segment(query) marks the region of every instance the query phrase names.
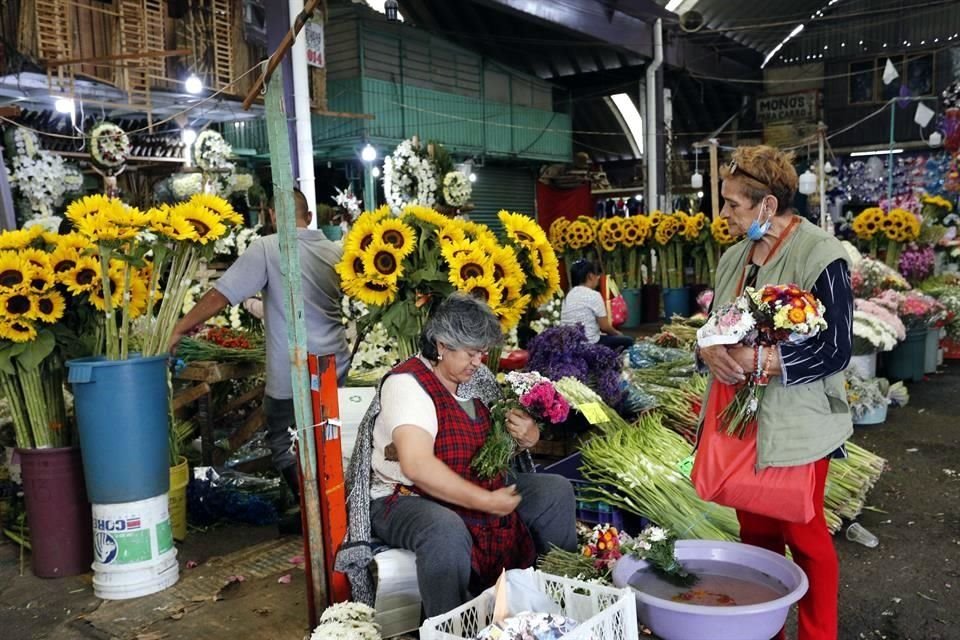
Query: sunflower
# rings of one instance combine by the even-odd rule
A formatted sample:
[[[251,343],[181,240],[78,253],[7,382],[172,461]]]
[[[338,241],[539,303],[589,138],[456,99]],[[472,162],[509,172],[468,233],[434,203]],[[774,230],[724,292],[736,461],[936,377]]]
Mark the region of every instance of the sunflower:
[[[486,225],[480,224],[471,221],[461,220],[460,224],[468,239],[484,242],[486,244],[497,244],[497,237],[492,233]]]
[[[150,229],[174,241],[195,240],[199,239],[198,231],[179,209],[165,206],[151,210],[151,216]]]
[[[344,288],[346,288],[346,283],[356,279],[365,277],[365,271],[362,252],[344,252],[343,256],[336,266],[336,270],[340,277]]]
[[[533,300],[534,307],[539,307],[545,304],[559,292],[561,291],[559,269],[554,269],[549,272],[545,282],[546,287],[544,291]]]
[[[48,270],[51,268],[49,255],[47,252],[37,249],[29,248],[21,251],[20,253],[21,259],[29,263],[30,267]]]
[[[80,257],[80,253],[77,249],[66,246],[57,246],[49,256],[51,270],[56,274],[61,274],[74,268]]]
[[[403,216],[411,216],[420,222],[432,225],[441,228],[450,222],[452,219],[444,215],[429,207],[417,205],[408,205],[403,208]],[[389,212],[389,206],[381,208]]]
[[[570,223],[569,219],[560,217],[554,220],[549,229],[549,238],[550,242],[557,251],[563,251],[565,248],[565,232]]]
[[[496,282],[501,288],[503,292],[503,301],[508,302],[521,297],[524,284],[524,282],[512,277],[507,276]]]
[[[351,228],[344,242],[344,253],[359,253],[365,250],[374,242],[378,223],[371,212],[367,212],[359,217]]]
[[[70,292],[75,295],[91,291],[100,279],[100,264],[98,260],[90,256],[81,256],[78,260],[76,266],[71,270],[63,273],[60,280],[65,284]]]
[[[549,242],[543,230],[536,222],[526,215],[501,210],[497,215],[504,228],[508,237],[514,241],[524,246],[532,247]]]
[[[109,269],[110,296],[111,306],[114,309],[119,308],[123,300],[122,299],[123,272],[115,269]],[[107,311],[106,299],[102,280],[99,278],[89,292],[89,297],[92,304],[99,310],[103,312]]]
[[[466,241],[466,235],[460,226],[448,224],[442,227],[438,227],[436,231],[437,237],[441,245],[442,246]]]
[[[110,208],[108,214],[112,223],[118,226],[127,228],[129,230],[137,232],[149,226],[151,222],[151,215],[149,211],[145,212],[135,207],[124,205],[123,206]]]
[[[591,225],[578,218],[567,227],[565,237],[565,242],[571,249],[578,250],[592,243],[595,238],[595,234]]]
[[[656,210],[649,215],[650,223],[652,227],[658,227],[664,219],[664,215],[662,211]]]
[[[460,289],[465,281],[475,278],[493,278],[494,274],[493,261],[490,256],[478,248],[468,251],[460,252],[448,258],[449,271],[448,278],[451,284]]]
[[[128,311],[131,318],[136,318],[142,315],[146,312],[148,305],[148,289],[147,282],[134,273],[131,278],[130,285],[130,289],[128,293]]]
[[[500,322],[502,332],[507,333],[517,326],[525,311],[531,303],[531,299],[529,295],[524,295],[516,299],[500,304],[492,309],[494,313],[498,318]]]
[[[28,270],[28,275],[30,291],[35,294],[42,293],[53,287],[56,281],[55,275],[49,267],[45,269],[34,267]]]
[[[48,324],[56,322],[63,317],[66,305],[66,302],[62,294],[55,290],[49,291],[37,298],[35,315],[37,319]]]
[[[59,248],[70,248],[79,251],[90,249],[92,245],[89,239],[76,231],[57,236],[56,246]]]
[[[98,216],[116,206],[118,200],[99,194],[86,196],[76,200],[69,205],[66,210],[66,216],[70,220],[77,226],[81,220]]]
[[[712,235],[715,241],[721,246],[731,244],[734,240],[730,233],[728,221],[724,218],[717,217],[712,221],[710,226]]]
[[[369,274],[381,281],[390,281],[394,282],[403,275],[402,254],[391,244],[381,240],[376,240],[362,254],[364,273]]]
[[[495,282],[492,276],[484,276],[466,279],[457,286],[458,290],[482,300],[492,308],[498,307],[503,300],[503,291],[500,285]]]
[[[41,225],[36,225],[27,229],[3,231],[0,235],[0,250],[9,249],[17,250],[26,248],[35,240],[43,235],[44,229]]]
[[[384,306],[393,302],[397,293],[397,286],[396,281],[387,281],[374,278],[363,277],[355,279],[344,285],[345,292],[352,297],[368,305]]]
[[[6,339],[18,343],[22,343],[31,341],[35,339],[37,335],[36,327],[28,321],[18,319],[16,320],[10,320],[0,319],[0,338]]]
[[[625,220],[621,226],[623,238],[620,241],[623,246],[627,248],[632,248],[639,245],[640,232],[639,227],[634,219],[630,218]]]
[[[466,238],[461,240],[440,245],[441,254],[448,263],[456,256],[460,256],[476,252],[487,253],[476,241]]]
[[[518,289],[524,285],[526,281],[526,276],[513,248],[509,246],[495,246],[488,252],[493,266],[493,278],[499,284],[506,280],[517,283],[516,288]]]
[[[0,294],[0,316],[8,319],[33,318],[36,311],[36,298],[28,293],[16,291]]]
[[[25,286],[28,282],[28,272],[30,268],[29,264],[21,258],[18,253],[11,251],[0,251],[0,290],[11,289],[16,289]]]
[[[203,207],[211,211],[215,214],[223,221],[231,224],[237,226],[243,225],[244,221],[242,216],[238,214],[229,202],[220,196],[206,193],[199,193],[192,196],[188,202],[193,205]]]
[[[614,239],[611,227],[605,220],[601,225],[598,235],[598,240],[601,248],[608,252],[614,251],[618,245],[617,241]]]
[[[217,214],[210,209],[189,202],[176,206],[176,213],[182,216],[194,229],[197,235],[196,241],[204,245],[221,237],[227,233],[227,229]]]
[[[411,253],[416,248],[416,236],[413,228],[407,225],[397,218],[387,218],[378,223],[375,229],[375,235],[383,242],[392,245],[401,259]]]

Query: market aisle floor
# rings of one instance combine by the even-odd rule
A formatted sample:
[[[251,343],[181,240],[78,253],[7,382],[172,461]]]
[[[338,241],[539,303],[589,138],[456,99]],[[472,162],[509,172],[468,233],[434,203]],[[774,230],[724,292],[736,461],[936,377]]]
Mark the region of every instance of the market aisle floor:
[[[892,412],[889,421],[880,427],[858,428],[853,440],[888,459],[891,466],[872,493],[868,504],[882,511],[864,512],[859,521],[881,539],[878,548],[868,549],[837,536],[836,544],[841,560],[841,640],[960,640],[960,516],[960,412],[956,399],[960,397],[960,364],[953,364],[923,383],[910,385],[912,405]],[[138,640],[169,640],[203,638],[301,638],[305,630],[304,573],[295,569],[290,585],[276,582],[279,575],[235,584],[221,592],[222,600],[198,603],[177,619],[168,617],[143,630]],[[51,581],[19,576],[18,547],[8,542],[0,543],[0,628],[3,639],[53,638],[69,640],[107,638],[77,616],[97,608],[99,601],[93,597],[89,576]],[[180,552],[181,568],[188,559],[202,562],[272,538],[276,529],[229,526],[192,534]]]

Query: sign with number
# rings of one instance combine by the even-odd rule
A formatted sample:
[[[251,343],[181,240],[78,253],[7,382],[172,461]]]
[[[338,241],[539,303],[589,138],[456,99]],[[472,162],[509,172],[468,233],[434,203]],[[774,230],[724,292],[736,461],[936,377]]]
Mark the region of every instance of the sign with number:
[[[578,404],[578,408],[590,424],[596,425],[603,423],[609,420],[604,411],[602,405],[596,402]]]
[[[312,19],[306,22],[303,29],[306,40],[306,55],[308,65],[320,68],[325,68],[325,48],[324,27],[323,23],[314,19]]]
[[[808,122],[816,120],[819,94],[817,91],[806,91],[787,94],[761,96],[757,98],[756,108],[757,120],[763,123],[784,122]]]

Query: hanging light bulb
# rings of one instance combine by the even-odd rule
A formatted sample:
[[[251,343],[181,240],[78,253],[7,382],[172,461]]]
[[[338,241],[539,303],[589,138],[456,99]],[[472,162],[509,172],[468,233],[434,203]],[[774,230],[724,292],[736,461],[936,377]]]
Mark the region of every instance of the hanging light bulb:
[[[361,159],[365,162],[370,163],[376,160],[377,156],[377,151],[372,145],[368,144],[363,147],[361,154]]]
[[[72,98],[64,96],[60,96],[55,99],[55,109],[57,113],[66,114],[73,114],[75,109],[75,103]]]
[[[805,195],[809,195],[815,192],[817,188],[817,176],[808,168],[799,178],[799,192]]]
[[[943,141],[943,136],[939,131],[935,131],[930,134],[928,142],[929,146],[935,148],[940,147]]]
[[[196,141],[198,133],[194,129],[190,128],[186,128],[182,130],[181,137],[182,141],[185,145],[189,147]]]
[[[694,189],[698,189],[702,188],[703,184],[703,176],[699,172],[698,166],[699,152],[699,148],[695,147],[694,151],[695,153],[695,173],[691,177],[691,187]]]
[[[380,168],[378,167],[373,167],[372,172],[373,177],[375,178],[379,178],[381,174]]]
[[[191,94],[199,94],[203,89],[203,81],[193,72],[184,82],[184,87],[187,92]]]

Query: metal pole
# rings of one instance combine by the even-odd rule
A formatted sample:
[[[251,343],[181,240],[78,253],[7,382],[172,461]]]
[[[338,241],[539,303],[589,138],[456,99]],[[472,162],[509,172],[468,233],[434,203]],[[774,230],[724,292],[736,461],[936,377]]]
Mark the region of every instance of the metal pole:
[[[372,171],[374,165],[370,162],[364,162],[364,176],[365,180],[363,205],[364,203],[364,210],[372,211],[377,208],[375,183]]]
[[[826,231],[832,231],[832,225],[828,215],[825,191],[826,183],[826,178],[824,169],[825,163],[825,132],[826,126],[822,121],[818,125],[819,169],[819,187],[820,209],[820,226]]]
[[[319,495],[317,480],[316,445],[313,430],[312,410],[307,359],[308,354],[302,292],[301,273],[293,196],[293,182],[290,143],[283,103],[283,69],[278,67],[268,82],[266,101],[266,120],[274,189],[283,281],[284,308],[286,319],[299,457],[302,480],[304,515],[307,533],[305,550],[309,559],[313,601],[308,603],[312,616],[326,607],[327,589]]]
[[[709,151],[711,194],[711,219],[715,219],[719,217],[719,170],[718,147],[718,140],[712,137],[709,141],[710,146]]]
[[[892,209],[893,191],[894,159],[893,149],[895,142],[895,104],[892,99],[889,104],[891,110],[889,144],[889,152],[888,156],[889,160],[888,173],[887,196],[887,208],[888,212]]]

